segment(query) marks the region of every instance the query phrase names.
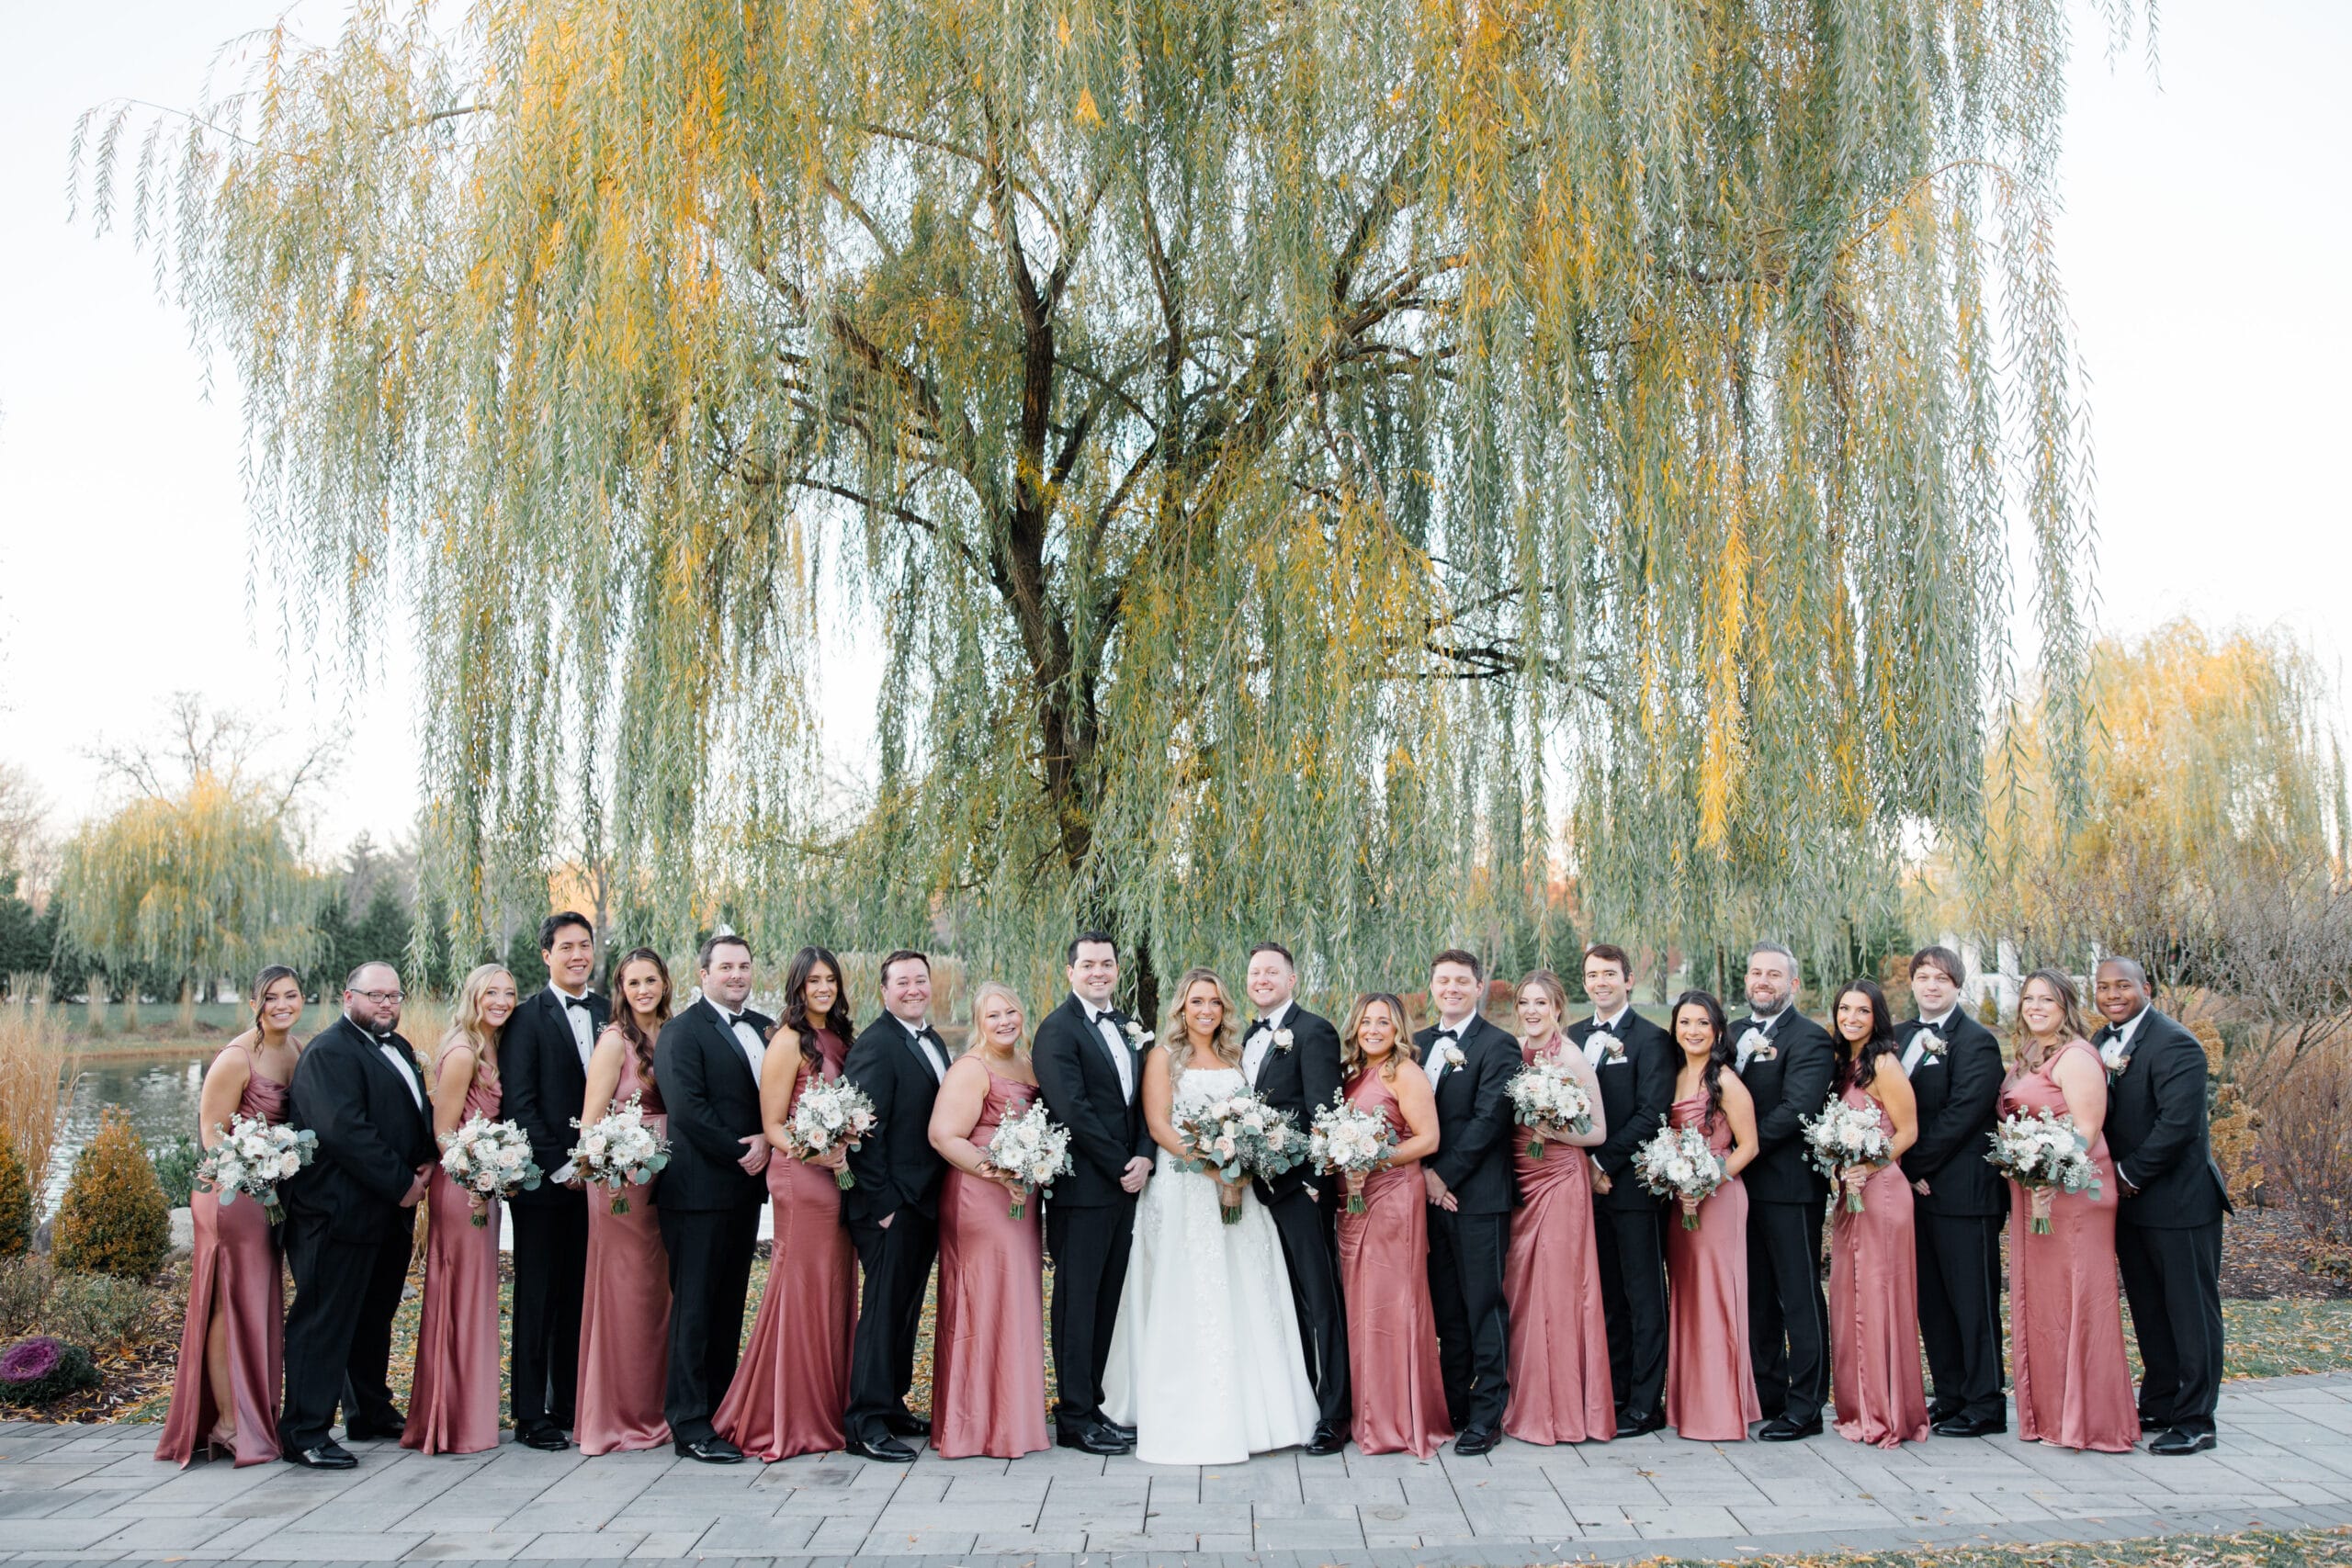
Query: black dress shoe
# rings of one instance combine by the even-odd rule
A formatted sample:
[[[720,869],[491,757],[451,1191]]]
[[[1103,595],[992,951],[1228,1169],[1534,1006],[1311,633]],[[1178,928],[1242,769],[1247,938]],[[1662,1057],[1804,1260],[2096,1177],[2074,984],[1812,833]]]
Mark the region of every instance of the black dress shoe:
[[[400,1423],[388,1426],[356,1423],[346,1423],[345,1441],[397,1441],[403,1436],[404,1428]]]
[[[1106,1421],[1100,1423],[1101,1427],[1121,1441],[1132,1448],[1137,1440],[1137,1428],[1133,1425]]]
[[[1667,1423],[1662,1412],[1654,1412],[1640,1415],[1629,1414],[1621,1418],[1613,1435],[1615,1438],[1622,1439],[1657,1432],[1663,1430]]]
[[[908,1414],[895,1414],[886,1417],[886,1426],[891,1435],[900,1438],[928,1438],[933,1432],[933,1423],[927,1418]]]
[[[852,1438],[846,1451],[872,1461],[889,1463],[912,1463],[917,1458],[915,1450],[888,1435],[873,1438]]]
[[[741,1462],[745,1457],[738,1447],[726,1439],[714,1436],[706,1438],[674,1440],[673,1449],[678,1456],[691,1458],[705,1463],[729,1464]]]
[[[2217,1437],[2213,1432],[2193,1431],[2176,1427],[2151,1442],[2147,1450],[2153,1454],[2170,1456],[2187,1455],[2212,1450],[2217,1447]]]
[[[515,1440],[520,1445],[542,1451],[554,1452],[567,1450],[571,1446],[560,1428],[549,1425],[525,1429],[517,1428]]]
[[[1764,1423],[1757,1435],[1758,1440],[1770,1442],[1791,1441],[1821,1435],[1825,1427],[1818,1415],[1808,1421],[1800,1422],[1784,1416]]]
[[[1464,1457],[1476,1457],[1488,1452],[1498,1446],[1499,1436],[1493,1428],[1479,1426],[1472,1426],[1462,1431],[1456,1441],[1454,1452]]]
[[[1322,1457],[1339,1454],[1344,1450],[1348,1440],[1348,1433],[1336,1429],[1329,1424],[1318,1424],[1303,1451],[1309,1456]]]
[[[356,1467],[356,1458],[330,1438],[312,1448],[286,1450],[281,1456],[286,1461],[314,1470],[345,1470]]]
[[[1100,1424],[1082,1429],[1064,1429],[1057,1434],[1057,1446],[1076,1450],[1098,1456],[1113,1456],[1127,1453],[1131,1445],[1119,1438],[1115,1430],[1106,1425]]]
[[[1981,1438],[2003,1434],[2007,1431],[2007,1419],[1988,1416],[1975,1418],[1962,1414],[1933,1424],[1930,1430],[1936,1435],[1957,1438]]]

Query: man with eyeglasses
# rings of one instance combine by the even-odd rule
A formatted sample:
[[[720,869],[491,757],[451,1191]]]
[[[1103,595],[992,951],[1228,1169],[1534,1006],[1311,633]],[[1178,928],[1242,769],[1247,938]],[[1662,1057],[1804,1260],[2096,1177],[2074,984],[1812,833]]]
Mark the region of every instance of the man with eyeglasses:
[[[285,1247],[295,1287],[284,1338],[284,1404],[278,1430],[285,1460],[307,1468],[343,1470],[357,1461],[331,1437],[338,1403],[344,1406],[347,1439],[399,1440],[403,1424],[387,1382],[392,1321],[401,1297],[412,1252],[414,1207],[424,1194],[436,1153],[424,1084],[409,1043],[397,1032],[403,999],[399,975],[389,964],[369,963],[352,972],[344,992],[345,1014],[303,1049],[290,1084],[289,1121],[318,1134],[314,1162],[283,1182]]]

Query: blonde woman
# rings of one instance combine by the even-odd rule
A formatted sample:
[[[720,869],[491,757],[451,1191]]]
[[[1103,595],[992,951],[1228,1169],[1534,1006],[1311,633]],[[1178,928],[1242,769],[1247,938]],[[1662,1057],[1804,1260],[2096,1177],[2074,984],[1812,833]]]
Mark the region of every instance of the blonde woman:
[[[430,1454],[482,1452],[498,1445],[501,1374],[498,1201],[462,1191],[437,1166],[431,1174],[424,1287],[410,1409],[401,1445]],[[492,964],[474,968],[460,986],[453,1025],[434,1049],[428,1069],[434,1134],[443,1144],[469,1119],[498,1117],[503,1097],[496,1055],[499,1038],[518,1000],[515,980],[504,967]]]
[[[1306,1371],[1292,1292],[1275,1227],[1246,1182],[1239,1186],[1240,1222],[1224,1224],[1219,1183],[1213,1171],[1199,1170],[1175,1124],[1179,1115],[1244,1089],[1237,1009],[1216,973],[1197,967],[1183,974],[1172,991],[1173,1005],[1145,1063],[1141,1096],[1158,1157],[1138,1205],[1133,1250],[1113,1337],[1103,1405],[1110,1421],[1136,1427],[1137,1459],[1165,1464],[1238,1463],[1256,1452],[1306,1444],[1317,1425],[1317,1406]]]

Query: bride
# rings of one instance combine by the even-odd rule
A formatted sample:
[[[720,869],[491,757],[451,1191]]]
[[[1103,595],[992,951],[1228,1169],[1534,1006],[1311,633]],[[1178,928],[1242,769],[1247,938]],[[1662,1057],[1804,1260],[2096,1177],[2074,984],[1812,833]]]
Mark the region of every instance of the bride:
[[[1244,1088],[1232,999],[1213,970],[1194,967],[1182,976],[1165,1041],[1146,1060],[1142,1094],[1148,1126],[1159,1148],[1155,1171],[1139,1201],[1130,1266],[1119,1305],[1105,1380],[1105,1412],[1112,1421],[1136,1428],[1136,1459],[1161,1464],[1238,1463],[1255,1452],[1305,1444],[1317,1416],[1276,1227],[1245,1183],[1239,1224],[1223,1224],[1216,1174],[1186,1169],[1186,1151],[1172,1124],[1172,1112]]]

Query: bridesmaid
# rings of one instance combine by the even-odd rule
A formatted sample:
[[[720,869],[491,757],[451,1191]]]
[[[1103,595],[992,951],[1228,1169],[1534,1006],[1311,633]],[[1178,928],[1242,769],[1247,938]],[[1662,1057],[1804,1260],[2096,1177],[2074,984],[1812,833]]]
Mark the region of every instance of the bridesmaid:
[[[1832,1196],[1831,1337],[1835,1427],[1842,1437],[1884,1448],[1928,1438],[1929,1424],[1921,1368],[1912,1190],[1898,1163],[1917,1137],[1917,1106],[1882,988],[1869,979],[1857,979],[1838,991],[1831,1010],[1836,1063],[1831,1092],[1849,1106],[1875,1112],[1880,1126],[1891,1138],[1891,1156],[1885,1163],[1844,1167]],[[1864,1209],[1853,1213],[1843,1193],[1860,1191]]]
[[[2002,1088],[2001,1116],[2048,1110],[2071,1116],[2101,1175],[2098,1193],[2027,1192],[2013,1182],[2009,1236],[2013,1385],[2021,1438],[2072,1449],[2125,1452],[2136,1444],[2141,1426],[2124,1353],[2115,1247],[2117,1181],[2103,1131],[2109,1096],[2104,1065],[2086,1039],[2076,990],[2067,976],[2046,968],[2030,974],[2020,987],[2015,1065]],[[2037,1212],[2051,1217],[2052,1233],[2033,1235],[2029,1223]]]
[[[1363,1453],[1409,1452],[1426,1461],[1450,1435],[1427,1272],[1426,1190],[1420,1163],[1440,1146],[1433,1088],[1416,1060],[1405,1007],[1394,995],[1370,993],[1358,998],[1340,1038],[1343,1090],[1351,1105],[1385,1117],[1398,1140],[1385,1168],[1363,1178],[1349,1177],[1347,1187],[1363,1191],[1366,1213],[1349,1214],[1342,1198],[1336,1219],[1351,1374],[1352,1436]]]
[[[857,1272],[834,1173],[846,1163],[841,1151],[816,1161],[791,1157],[790,1122],[800,1094],[808,1082],[838,1078],[855,1027],[844,1005],[839,961],[823,947],[803,947],[788,965],[783,1014],[772,1035],[760,1086],[763,1131],[776,1155],[766,1163],[765,1178],[771,1197],[773,1244],[765,1288],[738,1370],[712,1421],[717,1431],[745,1452],[767,1461],[846,1447],[842,1416],[848,1401],[850,1357],[857,1310]]]
[[[1668,1124],[1704,1129],[1711,1148],[1728,1158],[1724,1183],[1696,1206],[1697,1228],[1684,1229],[1680,1204],[1664,1204],[1669,1285],[1669,1348],[1666,1396],[1667,1416],[1681,1438],[1708,1441],[1746,1440],[1748,1425],[1761,1419],[1749,1348],[1747,1261],[1747,1198],[1739,1174],[1756,1155],[1758,1144],[1753,1100],[1731,1066],[1734,1055],[1721,1002],[1706,992],[1691,990],[1675,999],[1668,1029],[1682,1055]]]
[[[171,1405],[154,1457],[187,1464],[198,1444],[227,1450],[238,1467],[277,1460],[281,1452],[276,1433],[282,1361],[282,1276],[277,1234],[260,1203],[241,1196],[223,1208],[217,1194],[198,1190],[191,1197],[194,1252],[187,1313]],[[291,1032],[304,1007],[303,991],[294,970],[275,964],[263,969],[254,983],[254,1026],[230,1042],[207,1070],[199,1097],[199,1139],[208,1149],[220,1141],[232,1119],[240,1115],[277,1124],[286,1121],[289,1083],[300,1046]]]
[[[672,1440],[662,1412],[670,1294],[667,1258],[649,1184],[624,1189],[628,1213],[612,1213],[613,1192],[591,1188],[585,1296],[582,1304],[575,1437],[583,1455],[662,1447]],[[654,1041],[672,1012],[672,981],[664,961],[653,949],[639,947],[622,957],[612,987],[621,1004],[590,1058],[581,1124],[590,1126],[635,1096],[650,1127],[667,1124],[652,1066]]]
[[[974,1044],[949,1066],[931,1113],[929,1142],[950,1166],[941,1197],[932,1446],[944,1458],[1015,1458],[1050,1446],[1045,1416],[1041,1203],[1036,1193],[989,1164],[984,1149],[1001,1122],[1037,1101],[1037,1083],[1023,1043],[1026,1019],[1012,988],[989,981],[974,992]],[[1015,1204],[1023,1206],[1022,1219],[1010,1217]]]
[[[481,1452],[498,1445],[502,1376],[500,1330],[500,1220],[498,1201],[463,1191],[437,1165],[431,1175],[424,1285],[409,1413],[401,1444],[429,1454]],[[496,1051],[501,1031],[518,1005],[515,983],[504,966],[488,963],[472,970],[460,987],[454,1023],[435,1049],[431,1069],[434,1132],[444,1145],[461,1124],[477,1116],[496,1119],[502,1101]]]
[[[1550,969],[1538,969],[1521,982],[1517,994],[1522,1062],[1555,1061],[1568,1066],[1593,1105],[1589,1130],[1580,1134],[1557,1127],[1544,1131],[1544,1158],[1527,1154],[1533,1129],[1514,1128],[1514,1162],[1521,1206],[1512,1217],[1504,1280],[1510,1325],[1510,1400],[1503,1419],[1503,1431],[1519,1440],[1544,1445],[1611,1439],[1617,1427],[1600,1285],[1588,1150],[1605,1141],[1607,1130],[1597,1071],[1561,1030],[1568,998],[1560,978]]]

